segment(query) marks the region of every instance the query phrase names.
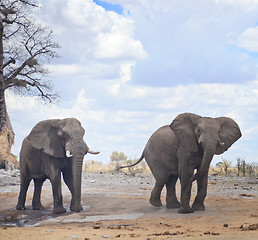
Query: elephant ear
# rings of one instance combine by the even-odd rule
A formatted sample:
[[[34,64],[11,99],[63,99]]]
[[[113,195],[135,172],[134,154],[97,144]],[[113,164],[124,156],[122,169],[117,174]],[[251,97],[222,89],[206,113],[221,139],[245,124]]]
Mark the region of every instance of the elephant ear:
[[[182,113],[184,114],[180,114],[171,122],[170,127],[177,137],[179,141],[179,143],[183,145],[185,149],[191,152],[197,152],[198,150],[198,145],[196,137],[194,132],[198,121],[201,117],[201,116],[191,113]]]
[[[35,148],[39,150],[41,150],[45,153],[53,157],[58,158],[62,158],[65,156],[65,152],[59,138],[58,133],[60,129],[61,120],[45,120],[47,121],[42,121],[35,125],[28,137],[28,139],[31,145]]]
[[[238,125],[233,119],[226,117],[220,117],[218,118],[214,118],[219,122],[220,126],[220,139],[221,143],[224,143],[224,145],[220,145],[217,149],[216,153],[217,155],[221,154],[226,151],[227,151],[230,146],[242,136],[240,129]]]

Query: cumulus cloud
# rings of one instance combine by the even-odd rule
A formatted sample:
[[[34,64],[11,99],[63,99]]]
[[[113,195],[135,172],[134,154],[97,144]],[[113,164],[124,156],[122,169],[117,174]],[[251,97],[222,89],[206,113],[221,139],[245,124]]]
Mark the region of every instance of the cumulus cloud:
[[[237,43],[238,46],[250,52],[258,52],[258,28],[257,26],[255,27],[247,28],[240,36]]]
[[[140,156],[145,144],[152,133],[158,128],[163,125],[170,124],[173,119],[181,112],[192,112],[204,116],[218,117],[219,116],[225,116],[233,118],[240,126],[243,136],[240,141],[235,144],[234,151],[229,151],[222,156],[235,160],[237,156],[246,157],[248,161],[258,161],[256,154],[249,152],[248,144],[256,139],[258,132],[255,122],[257,119],[256,111],[257,105],[258,82],[252,82],[244,86],[237,84],[233,85],[215,84],[201,84],[185,85],[167,88],[146,87],[132,86],[125,84],[121,90],[120,95],[110,98],[103,87],[101,101],[113,106],[109,108],[98,106],[98,102],[87,97],[87,91],[83,89],[78,91],[77,95],[72,102],[59,105],[48,106],[40,103],[34,98],[30,98],[18,97],[20,104],[18,107],[13,103],[17,101],[17,94],[8,93],[7,97],[8,107],[13,124],[18,138],[16,142],[19,146],[23,137],[28,133],[35,123],[43,119],[56,118],[75,117],[79,119],[86,130],[85,139],[90,146],[95,149],[101,150],[101,155],[95,158],[100,161],[108,162],[111,154],[114,150],[122,151],[131,157]],[[143,91],[145,93],[132,96],[130,93]],[[33,104],[28,108],[26,106],[32,102]],[[18,151],[16,143],[15,151]],[[220,156],[214,159],[220,160]]]
[[[18,154],[22,140],[37,122],[44,119],[55,118],[75,117],[79,119],[86,130],[85,140],[92,149],[102,151],[93,159],[105,162],[109,162],[109,157],[113,151],[121,151],[132,158],[139,157],[149,137],[159,127],[169,123],[181,112],[192,112],[205,116],[230,116],[239,123],[243,136],[224,157],[234,161],[237,156],[244,157],[249,161],[258,161],[254,145],[257,141],[258,130],[256,126],[258,121],[257,104],[258,99],[257,60],[252,54],[256,51],[258,5],[256,0],[238,1],[225,0],[199,1],[195,2],[184,0],[105,0],[111,3],[122,4],[125,13],[121,15],[111,11],[107,11],[90,0],[41,0],[42,7],[38,14],[42,22],[51,27],[56,35],[56,40],[61,44],[60,57],[48,66],[52,72],[50,76],[61,96],[60,103],[52,105],[42,104],[34,97],[22,97],[11,92],[7,93],[7,102],[10,115],[16,135],[14,153]]]
[[[257,74],[256,61],[252,56],[243,54],[242,49],[239,49],[237,44],[239,36],[247,26],[252,26],[256,24],[257,20],[258,5],[256,1],[200,1],[196,2],[175,0],[169,1],[152,0],[148,1],[139,1],[134,4],[125,4],[135,22],[135,29],[136,35],[143,45],[149,56],[140,62],[133,68],[132,79],[135,84],[153,85],[160,86],[169,86],[184,83],[239,83],[248,81],[255,79]],[[119,3],[121,1],[110,1]]]

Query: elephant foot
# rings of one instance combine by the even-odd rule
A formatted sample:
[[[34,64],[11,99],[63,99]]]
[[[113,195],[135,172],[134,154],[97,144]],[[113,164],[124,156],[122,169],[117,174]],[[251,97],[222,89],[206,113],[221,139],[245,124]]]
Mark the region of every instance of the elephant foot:
[[[149,201],[151,205],[157,207],[161,207],[162,205],[162,203],[160,199],[156,200],[155,200],[152,198],[151,197]]]
[[[193,209],[189,206],[187,207],[180,207],[178,211],[178,213],[184,214],[189,213],[193,213]]]
[[[166,203],[166,207],[170,209],[171,208],[179,208],[180,207],[180,203],[177,199],[176,201],[171,201]]]
[[[66,212],[66,209],[62,206],[56,206],[58,207],[54,207],[52,211],[54,214],[61,214]]]
[[[80,203],[79,211],[76,211],[75,209],[75,205],[73,204],[74,205],[70,205],[70,210],[74,212],[78,212],[84,209],[83,208]]]
[[[205,205],[202,203],[198,203],[194,202],[192,206],[192,209],[195,211],[201,211],[205,210]]]
[[[18,204],[16,206],[16,210],[26,210],[26,207],[24,205]]]
[[[33,211],[34,210],[43,210],[44,208],[42,204],[40,203],[38,204],[32,204]]]

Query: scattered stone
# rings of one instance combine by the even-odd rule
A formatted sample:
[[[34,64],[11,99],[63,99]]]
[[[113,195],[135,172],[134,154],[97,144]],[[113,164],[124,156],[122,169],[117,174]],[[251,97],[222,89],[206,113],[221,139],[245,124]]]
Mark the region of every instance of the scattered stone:
[[[96,225],[92,227],[94,228],[92,229],[100,229],[100,226]]]
[[[211,234],[211,232],[209,231],[205,231],[204,234],[207,235]]]
[[[77,239],[79,237],[77,235],[73,235],[72,238],[73,239]]]
[[[247,225],[244,224],[240,226],[241,230],[244,231],[254,230],[258,230],[258,224],[255,224]]]
[[[109,235],[104,235],[103,238],[109,238]]]
[[[49,231],[50,232],[54,232],[51,228]]]
[[[228,227],[229,225],[228,224],[224,224],[223,227]]]
[[[256,197],[254,195],[243,193],[244,194],[240,194],[239,196],[244,197]]]
[[[258,224],[251,224],[253,225],[249,225],[248,230],[257,230],[258,228]]]
[[[179,232],[179,231],[172,233],[168,232],[170,231],[166,231],[163,233],[155,233],[150,235],[150,236],[154,235],[155,236],[159,236],[166,235],[164,236],[169,235],[178,235],[183,234],[183,232]]]

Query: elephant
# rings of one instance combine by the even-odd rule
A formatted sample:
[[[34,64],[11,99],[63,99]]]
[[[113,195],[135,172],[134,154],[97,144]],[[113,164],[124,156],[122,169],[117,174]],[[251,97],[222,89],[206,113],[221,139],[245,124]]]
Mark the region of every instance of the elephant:
[[[67,212],[63,205],[61,187],[61,171],[63,176],[64,181],[68,187],[72,195],[70,207],[71,211],[79,212],[82,210],[81,201],[81,180],[83,159],[86,153],[97,154],[100,152],[95,152],[89,149],[83,138],[85,131],[80,122],[74,118],[67,118],[65,119],[55,119],[45,120],[37,123],[28,136],[23,141],[20,156],[20,191],[16,208],[17,210],[21,210],[25,209],[26,194],[31,180],[34,179],[34,191],[32,203],[33,210],[39,210],[44,209],[41,203],[40,197],[43,183],[47,179],[51,181],[53,196],[53,213],[58,214]]]
[[[156,181],[149,200],[150,204],[156,207],[163,206],[160,197],[161,192],[165,184],[167,189],[166,198],[166,204],[167,208],[179,208],[178,213],[191,213],[194,211],[205,210],[204,200],[207,194],[208,176],[209,166],[214,154],[218,155],[224,152],[236,141],[241,137],[241,132],[239,126],[233,119],[226,117],[216,117],[218,118],[204,117],[191,113],[182,113],[175,118],[170,125],[160,127],[149,139],[143,151],[142,155],[138,161],[130,165],[120,167],[122,168],[136,166],[144,157]],[[197,180],[197,187],[198,191],[191,208],[189,204],[191,194],[192,182]],[[177,200],[175,186],[179,177],[181,185],[181,191],[180,202]]]

